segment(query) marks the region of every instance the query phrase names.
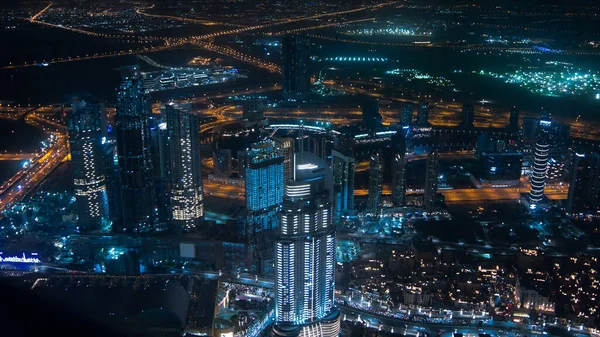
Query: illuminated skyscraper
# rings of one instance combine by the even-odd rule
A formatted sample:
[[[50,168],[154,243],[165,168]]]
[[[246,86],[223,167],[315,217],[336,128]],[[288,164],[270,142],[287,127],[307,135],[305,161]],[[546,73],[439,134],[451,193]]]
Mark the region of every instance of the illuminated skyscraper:
[[[171,218],[172,213],[171,208],[170,193],[169,189],[170,185],[170,177],[171,161],[169,155],[169,138],[166,120],[166,108],[163,108],[161,118],[150,118],[150,129],[151,151],[152,157],[155,192],[157,205],[157,219],[160,226],[163,227],[167,225]]]
[[[284,194],[284,163],[285,157],[282,151],[278,149],[273,141],[267,140],[255,144],[247,151],[245,181],[247,217],[247,229],[250,241],[253,249],[257,272],[262,273],[270,273],[274,264],[274,255],[273,251],[275,235],[279,225],[279,215]]]
[[[116,108],[117,148],[121,185],[121,205],[122,223],[118,230],[132,232],[148,232],[153,230],[153,218],[155,206],[155,199],[153,181],[153,168],[150,150],[150,136],[148,119],[150,112],[149,96],[143,88],[141,75],[135,66],[122,68],[122,81],[118,91]]]
[[[283,95],[284,99],[296,101],[302,100],[308,97],[310,90],[309,57],[309,41],[307,37],[303,35],[287,35],[282,40],[282,44],[283,64],[282,68],[283,76]]]
[[[531,188],[530,187],[529,202],[533,206],[543,200],[544,190],[546,184],[547,170],[550,148],[550,141],[552,130],[552,122],[549,118],[541,119],[537,128],[536,135],[534,153],[534,158],[530,180]]]
[[[382,153],[377,152],[372,154],[370,159],[369,176],[369,194],[367,204],[367,209],[374,213],[378,212],[381,199],[382,192],[383,174],[383,162]]]
[[[107,186],[107,179],[105,169],[105,155],[103,146],[106,141],[105,131],[102,127],[102,115],[106,114],[104,104],[85,100],[73,99],[73,112],[68,124],[70,149],[73,167],[73,176],[77,210],[79,221],[79,225],[82,230],[89,230],[98,229],[104,222],[109,221]]]
[[[196,229],[202,221],[204,213],[203,203],[202,166],[200,155],[200,124],[198,116],[191,113],[189,105],[168,104],[166,108],[167,129],[169,136],[169,152],[171,160],[171,199],[172,221],[177,230],[192,231]]]
[[[437,149],[433,149],[428,155],[426,167],[426,171],[424,191],[424,200],[423,204],[426,212],[431,212],[435,204],[437,193],[438,182],[439,168],[439,153]]]
[[[299,336],[330,337],[338,336],[340,332],[339,314],[334,305],[335,275],[335,258],[336,236],[331,214],[332,210],[331,200],[332,196],[332,173],[325,161],[309,152],[296,153],[296,162],[294,179],[287,182],[281,217],[281,231],[276,244],[277,256],[277,273],[275,285],[276,293],[276,322],[272,332],[276,336]]]
[[[429,124],[428,120],[429,114],[429,104],[423,101],[420,101],[418,106],[417,117],[417,125],[420,126],[428,126]]]
[[[294,138],[288,138],[274,137],[275,143],[279,149],[284,155],[284,183],[293,177],[293,172],[294,168],[293,166],[295,147]]]
[[[474,106],[471,104],[465,104],[463,105],[462,114],[462,118],[461,127],[466,129],[470,129],[474,128]]]
[[[568,197],[566,203],[566,209],[570,212],[589,210],[595,212],[600,206],[600,154],[596,153],[582,153],[574,151],[572,167],[570,171],[571,176]]]
[[[401,128],[392,138],[392,190],[392,201],[395,206],[401,206],[405,204],[406,188],[406,173],[407,167],[406,142]]]
[[[354,158],[347,156],[336,150],[332,150],[332,159],[331,166],[333,173],[333,201],[334,223],[338,223],[340,220],[344,212],[354,209],[354,188],[355,162]]]

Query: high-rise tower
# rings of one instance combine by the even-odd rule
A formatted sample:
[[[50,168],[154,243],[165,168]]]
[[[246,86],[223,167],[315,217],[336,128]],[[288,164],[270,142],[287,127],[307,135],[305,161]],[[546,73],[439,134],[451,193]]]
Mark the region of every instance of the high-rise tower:
[[[473,104],[465,104],[463,105],[462,114],[462,118],[461,127],[466,129],[470,129],[474,128],[474,108]]]
[[[149,148],[150,143],[148,118],[150,113],[150,107],[149,96],[142,86],[142,78],[136,66],[122,68],[122,81],[118,91],[116,110],[117,148],[121,187],[121,205],[122,223],[118,231],[139,232],[148,232],[153,230],[153,216],[155,205],[155,199],[153,181],[153,167]]]
[[[245,182],[247,217],[247,228],[249,239],[253,249],[257,272],[262,273],[270,273],[274,264],[274,254],[273,250],[275,236],[279,226],[279,215],[284,194],[284,174],[285,157],[283,152],[277,147],[273,141],[268,140],[253,144],[251,148],[247,150],[246,157]]]
[[[332,150],[331,166],[333,174],[333,201],[334,223],[339,223],[344,212],[354,209],[354,188],[355,162],[354,158],[347,156],[336,150]]]
[[[299,336],[330,337],[338,336],[340,332],[339,314],[334,305],[335,275],[335,258],[336,236],[331,214],[332,210],[331,200],[332,196],[332,173],[324,160],[310,153],[296,153],[294,179],[287,182],[281,217],[281,231],[276,244],[277,258],[276,262],[277,272],[275,285],[276,293],[276,323],[273,329],[274,336]]]
[[[383,160],[381,152],[377,152],[372,154],[370,159],[369,174],[369,183],[367,207],[369,211],[376,213],[379,211],[379,207],[381,200],[382,191],[383,175]]]
[[[106,112],[103,103],[77,99],[73,99],[73,112],[68,124],[70,149],[73,167],[73,177],[79,225],[82,230],[89,230],[98,229],[105,222],[109,221],[106,168],[105,161],[104,144],[106,140],[106,135],[102,125],[103,116]]]
[[[408,102],[407,103],[403,103],[401,117],[401,121],[403,126],[411,126],[412,124],[412,120],[413,114],[412,116],[413,110],[413,104]]]
[[[565,208],[570,212],[587,209],[595,212],[600,206],[600,154],[596,153],[582,153],[573,151],[573,162],[570,171],[571,176],[568,195]]]
[[[529,196],[529,201],[532,207],[543,199],[545,186],[546,184],[547,170],[550,148],[550,142],[552,134],[552,122],[548,117],[540,120],[536,132],[534,154],[534,159],[530,181],[531,186]]]
[[[513,106],[510,111],[509,116],[509,129],[515,131],[519,129],[519,110],[517,106]]]
[[[417,115],[417,125],[420,126],[428,126],[429,124],[428,120],[429,116],[429,104],[423,101],[420,101],[418,106]]]
[[[296,101],[302,100],[308,97],[310,90],[309,57],[309,41],[307,37],[303,35],[287,35],[282,40],[282,44],[283,64],[282,68],[283,76],[283,95],[284,99]]]
[[[170,103],[166,107],[166,116],[169,139],[169,153],[171,160],[171,199],[172,221],[177,230],[188,231],[194,231],[202,222],[204,214],[203,190],[201,174],[202,166],[200,155],[200,124],[198,116],[191,113],[189,105],[178,105]]]
[[[283,182],[285,182],[293,177],[294,166],[293,166],[295,147],[295,142],[293,138],[274,137],[274,141],[279,149],[279,151],[283,153],[284,157],[284,178]]]
[[[392,201],[395,206],[401,206],[405,204],[406,190],[406,173],[407,167],[406,144],[405,137],[401,128],[392,138]]]
[[[428,155],[426,167],[426,171],[424,191],[424,200],[423,204],[426,212],[431,212],[435,204],[437,192],[438,183],[439,167],[439,153],[437,149],[433,149]]]

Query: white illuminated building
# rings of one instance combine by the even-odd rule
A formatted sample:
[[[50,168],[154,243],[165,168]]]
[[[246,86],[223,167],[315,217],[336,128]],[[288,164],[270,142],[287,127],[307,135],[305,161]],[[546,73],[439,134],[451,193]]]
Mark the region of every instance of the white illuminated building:
[[[166,106],[167,126],[169,137],[169,147],[171,159],[171,198],[172,220],[177,229],[188,231],[194,230],[202,220],[204,214],[203,203],[203,191],[201,175],[200,140],[200,125],[198,117],[190,112],[190,105],[182,105],[170,104]]]
[[[539,124],[536,136],[536,142],[535,147],[533,168],[530,180],[531,187],[530,191],[529,200],[531,207],[542,201],[544,194],[544,189],[546,184],[548,160],[549,158],[550,145],[548,137],[549,130],[548,129],[551,125],[552,122],[547,120],[541,120]]]
[[[336,240],[332,214],[332,173],[326,162],[311,153],[303,152],[295,154],[295,166],[293,180],[287,181],[281,216],[281,231],[276,244],[276,290],[276,322],[273,332],[275,336],[337,336],[340,332],[339,314],[334,306],[335,270],[335,254]]]

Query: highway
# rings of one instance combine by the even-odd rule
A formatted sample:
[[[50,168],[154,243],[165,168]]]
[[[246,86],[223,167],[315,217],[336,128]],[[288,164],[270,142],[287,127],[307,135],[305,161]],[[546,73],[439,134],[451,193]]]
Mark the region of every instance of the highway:
[[[366,19],[362,19],[346,21],[342,21],[333,23],[315,25],[313,26],[308,26],[301,28],[293,29],[282,31],[275,33],[267,33],[267,35],[278,36],[289,34],[294,34],[304,32],[304,31],[320,29],[324,28],[356,23],[365,22],[375,21],[377,18],[368,18]]]
[[[35,21],[53,5],[52,1],[49,5],[44,8],[39,12],[34,15],[30,18],[30,21]]]
[[[37,155],[34,153],[0,153],[0,161],[14,161],[29,160],[35,157]]]
[[[518,188],[482,188],[442,190],[438,191],[440,193],[444,195],[446,202],[465,202],[491,200],[516,200],[523,194],[529,193],[529,187],[520,187]],[[563,200],[567,199],[568,193],[568,186],[564,189],[546,189],[544,193],[550,200]]]
[[[196,24],[211,26],[214,25],[223,25],[239,27],[246,27],[243,25],[214,21],[207,20],[182,17],[166,15],[156,14],[152,14],[145,12],[145,10],[154,8],[155,6],[154,4],[149,7],[141,8],[136,8],[135,10],[137,14],[149,17],[162,18],[176,20]]]
[[[20,201],[24,198],[32,191],[62,162],[67,158],[69,154],[67,136],[64,134],[57,134],[54,141],[46,150],[42,155],[32,160],[30,165],[22,169],[6,183],[0,189],[0,214],[8,208]]]
[[[244,186],[223,184],[223,183],[212,182],[207,179],[203,179],[203,188],[205,197],[211,196],[226,199],[230,199],[237,200],[235,199],[245,200],[245,191]]]
[[[273,63],[267,62],[246,54],[237,51],[230,47],[217,45],[209,42],[202,41],[198,41],[192,43],[192,44],[201,48],[207,50],[231,57],[236,59],[253,65],[259,68],[264,69],[272,73],[281,73],[281,67]]]
[[[526,187],[506,188],[494,188],[488,187],[478,188],[450,189],[438,190],[445,198],[445,202],[466,202],[491,200],[516,200],[523,194],[529,193],[530,189],[527,185]],[[544,194],[551,200],[565,200],[568,196],[568,184],[566,187],[561,189],[554,189],[546,188]],[[354,196],[368,196],[368,189],[354,189]],[[391,188],[387,183],[382,185],[382,195],[391,195]],[[407,190],[407,195],[414,195],[423,194],[423,190]]]
[[[69,157],[69,151],[67,129],[65,126],[46,119],[33,112],[25,116],[25,121],[29,124],[42,129],[50,133],[51,139],[47,148],[42,152],[33,156],[30,160],[29,165],[23,167],[12,177],[0,186],[0,214],[10,207],[24,198],[32,191],[61,163]]]
[[[44,62],[36,62],[28,63],[17,65],[11,65],[0,67],[0,69],[15,69],[27,67],[40,66],[77,61],[103,58],[121,56],[131,55],[135,54],[144,53],[156,52],[171,49],[180,45],[164,45],[166,46],[150,47],[146,47],[139,49],[133,49],[111,52],[113,53],[97,53],[92,55],[80,56],[65,58],[61,58]]]

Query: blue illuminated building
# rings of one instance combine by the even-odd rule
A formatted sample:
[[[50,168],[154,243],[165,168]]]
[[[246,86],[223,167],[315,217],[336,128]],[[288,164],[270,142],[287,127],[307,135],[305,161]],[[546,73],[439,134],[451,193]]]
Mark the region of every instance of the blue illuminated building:
[[[274,336],[332,336],[338,336],[340,332],[339,312],[334,307],[335,273],[336,258],[335,254],[336,240],[335,227],[332,220],[332,173],[325,161],[309,152],[298,152],[296,156],[294,179],[287,182],[281,217],[281,231],[276,243],[277,257],[276,262],[277,272],[275,284],[276,294],[276,322],[273,329]]]
[[[275,231],[278,227],[279,221],[279,213],[284,193],[284,153],[270,139],[252,145],[246,154],[245,184],[247,217],[247,229],[250,242],[253,248],[257,271],[261,273],[268,273],[273,265],[273,250]]]
[[[103,103],[79,99],[74,99],[72,116],[68,124],[70,146],[73,169],[73,179],[80,230],[92,230],[100,228],[100,226],[109,221],[109,214],[104,146],[106,139],[106,129],[104,124],[106,111]]]

